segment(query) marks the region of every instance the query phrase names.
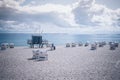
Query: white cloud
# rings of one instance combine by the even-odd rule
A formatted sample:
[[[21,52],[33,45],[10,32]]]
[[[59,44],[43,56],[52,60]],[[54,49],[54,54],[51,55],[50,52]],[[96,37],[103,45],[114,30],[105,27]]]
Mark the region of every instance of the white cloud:
[[[120,24],[119,26],[120,18],[120,9],[113,10],[108,8],[104,5],[98,4],[94,1],[96,0],[80,0],[72,4],[69,4],[65,5],[48,3],[39,5],[34,5],[37,3],[34,1],[26,5],[20,5],[26,0],[17,0],[19,1],[13,0],[3,0],[1,1],[0,2],[0,8],[4,8],[3,7],[10,13],[1,14],[0,15],[1,16],[5,15],[5,17],[2,18],[5,19],[1,22],[3,27],[1,28],[0,29],[3,29],[13,31],[11,30],[18,31],[33,32],[37,30],[38,30],[38,26],[41,25],[44,31],[47,32],[57,32],[62,33],[60,32],[73,33],[103,33],[104,31],[109,33],[112,32],[119,32],[120,30]],[[4,13],[3,10],[0,10],[3,13]],[[9,16],[6,16],[7,14]],[[7,21],[4,21],[5,20]]]
[[[67,13],[71,11],[71,9],[69,5],[63,6],[64,5],[50,4],[46,4],[44,5],[40,5],[36,6],[28,5],[21,7],[20,10],[21,11],[32,13],[45,13],[52,12],[63,13]]]

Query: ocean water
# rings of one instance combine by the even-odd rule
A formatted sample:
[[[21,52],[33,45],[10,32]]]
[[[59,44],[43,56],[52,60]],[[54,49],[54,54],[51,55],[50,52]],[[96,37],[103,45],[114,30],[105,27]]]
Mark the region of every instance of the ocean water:
[[[60,34],[54,33],[56,34],[42,34],[43,38],[44,39],[48,40],[50,43],[54,43],[56,45],[65,45],[67,43],[76,42],[80,42],[85,43],[87,41],[93,42],[96,41],[108,41],[106,42],[112,41],[116,41],[120,42],[120,34]],[[5,42],[10,43],[14,43],[16,47],[17,46],[28,46],[27,41],[27,40],[32,38],[30,37],[34,34],[26,33],[0,33],[0,43],[4,43]]]

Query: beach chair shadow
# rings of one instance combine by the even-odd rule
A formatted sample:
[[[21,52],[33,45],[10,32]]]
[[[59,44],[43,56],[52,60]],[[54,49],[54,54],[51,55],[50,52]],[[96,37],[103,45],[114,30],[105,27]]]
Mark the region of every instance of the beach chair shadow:
[[[29,58],[26,60],[35,60],[35,58]]]

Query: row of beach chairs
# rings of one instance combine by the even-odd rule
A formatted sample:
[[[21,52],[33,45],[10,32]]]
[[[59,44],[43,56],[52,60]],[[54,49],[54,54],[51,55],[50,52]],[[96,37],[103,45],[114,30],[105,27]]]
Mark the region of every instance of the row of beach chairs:
[[[98,48],[96,47],[104,47],[107,43],[109,45],[110,49],[111,50],[115,50],[119,45],[119,43],[117,42],[110,42],[108,43],[104,41],[102,42],[94,42],[90,44],[91,43],[87,42],[84,44],[82,42],[78,43],[66,43],[66,47],[70,47],[83,46],[87,47],[87,46],[91,45],[91,50],[94,50]]]
[[[66,43],[66,47],[70,47],[83,46],[84,45],[85,47],[89,46],[89,42],[87,42],[84,44],[81,42],[79,43]]]
[[[14,48],[15,44],[14,46],[14,43],[1,43],[0,47],[2,51],[3,50],[6,50],[8,48]]]
[[[104,42],[95,42],[91,44],[88,42],[84,43],[86,44],[81,43],[81,42],[77,44],[75,43],[70,43],[72,44],[68,43],[67,42],[66,47],[72,47],[81,46],[85,46],[86,47],[90,45],[91,46],[91,50],[96,50],[98,46],[99,47],[103,47],[107,44],[104,40]],[[46,50],[34,49],[33,52],[32,60],[40,61],[44,61],[48,60],[48,56],[47,51],[48,51],[50,50]],[[110,42],[108,43],[110,47],[110,50],[115,50],[119,45],[119,43],[115,42]],[[54,48],[54,45],[51,46]]]

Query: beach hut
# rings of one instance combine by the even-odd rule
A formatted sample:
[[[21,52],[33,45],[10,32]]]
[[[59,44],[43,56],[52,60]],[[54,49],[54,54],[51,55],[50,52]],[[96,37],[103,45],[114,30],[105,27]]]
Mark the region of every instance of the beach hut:
[[[39,48],[43,46],[42,43],[42,36],[38,35],[32,35],[32,44],[31,45],[33,49],[35,44],[39,45]]]

